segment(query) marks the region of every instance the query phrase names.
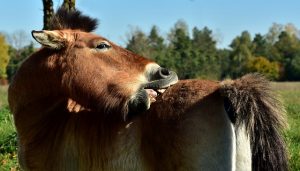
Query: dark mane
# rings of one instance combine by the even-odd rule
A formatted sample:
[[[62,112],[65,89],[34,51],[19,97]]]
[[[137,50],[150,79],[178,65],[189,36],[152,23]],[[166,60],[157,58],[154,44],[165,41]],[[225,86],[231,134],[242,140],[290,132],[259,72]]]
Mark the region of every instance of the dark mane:
[[[62,7],[60,7],[53,16],[50,21],[49,29],[52,30],[72,29],[74,30],[77,29],[87,32],[91,32],[95,30],[97,27],[98,23],[97,19],[92,18],[88,16],[82,14],[80,11],[76,10],[69,11]]]

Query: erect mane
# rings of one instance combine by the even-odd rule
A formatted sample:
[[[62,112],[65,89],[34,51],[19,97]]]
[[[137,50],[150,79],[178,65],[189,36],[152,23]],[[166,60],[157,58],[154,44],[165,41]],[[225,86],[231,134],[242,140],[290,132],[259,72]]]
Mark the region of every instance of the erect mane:
[[[52,17],[50,21],[49,28],[51,30],[57,30],[70,29],[77,30],[75,29],[81,30],[86,32],[90,32],[94,31],[97,27],[98,23],[97,19],[92,18],[88,16],[82,14],[81,11],[75,10],[68,10],[64,9],[66,8],[60,7]]]

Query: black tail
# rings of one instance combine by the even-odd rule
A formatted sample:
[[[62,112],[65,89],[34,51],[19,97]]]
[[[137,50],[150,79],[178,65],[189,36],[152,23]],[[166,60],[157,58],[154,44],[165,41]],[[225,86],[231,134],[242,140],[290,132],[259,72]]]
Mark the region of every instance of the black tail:
[[[284,107],[272,91],[269,82],[262,76],[258,74],[248,74],[237,80],[226,80],[221,83],[222,85],[220,90],[225,99],[225,104],[230,114],[231,118],[235,123],[236,128],[242,125],[246,125],[246,130],[250,138],[252,157],[252,170],[284,171],[288,169],[288,163],[286,147],[285,143],[283,139],[282,132],[286,125],[285,112]]]

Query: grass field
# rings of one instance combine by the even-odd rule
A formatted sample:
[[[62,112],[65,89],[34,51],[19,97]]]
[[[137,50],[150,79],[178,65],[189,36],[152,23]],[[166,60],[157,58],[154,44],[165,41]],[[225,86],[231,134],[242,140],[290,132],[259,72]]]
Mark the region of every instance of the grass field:
[[[285,134],[287,144],[288,144],[289,155],[290,169],[292,171],[300,171],[300,82],[296,82],[298,83],[273,83],[273,87],[278,91],[282,98],[286,108],[288,116],[288,119],[289,127]]]
[[[289,128],[285,131],[285,135],[286,141],[288,145],[289,155],[290,171],[300,171],[300,83],[272,83],[272,85],[278,92],[281,96],[285,105],[288,114],[288,118]],[[16,135],[14,130],[12,117],[8,109],[7,98],[7,87],[0,87],[0,171],[9,171],[20,170],[17,164],[16,145]]]

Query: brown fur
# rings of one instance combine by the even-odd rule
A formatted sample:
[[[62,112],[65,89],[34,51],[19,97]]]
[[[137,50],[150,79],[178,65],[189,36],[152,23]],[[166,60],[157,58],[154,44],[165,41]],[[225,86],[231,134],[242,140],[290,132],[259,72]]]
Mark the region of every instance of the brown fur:
[[[17,72],[9,88],[9,102],[11,110],[14,115],[15,123],[19,137],[20,148],[19,153],[20,163],[26,168],[33,170],[45,170],[41,168],[47,168],[55,170],[58,168],[68,168],[56,164],[62,162],[58,156],[71,155],[59,152],[69,143],[77,143],[77,139],[71,138],[85,139],[84,135],[91,130],[95,133],[94,138],[102,135],[91,125],[96,124],[104,127],[108,126],[117,129],[107,124],[101,124],[108,119],[108,122],[123,120],[123,115],[128,114],[128,102],[132,97],[145,82],[148,70],[146,66],[153,62],[116,45],[108,40],[94,34],[81,31],[86,29],[70,27],[76,30],[69,30],[69,27],[65,28],[65,25],[61,25],[65,30],[44,31],[38,32],[39,35],[43,34],[48,36],[43,36],[39,38],[44,46],[50,43],[58,44],[60,48],[43,47],[32,55],[25,61]],[[95,115],[89,114],[81,117],[79,122],[70,108],[70,99],[81,105],[83,108],[90,109],[82,112],[87,114],[91,109]],[[110,45],[110,49],[104,52],[98,51],[96,47],[100,42],[105,42]],[[74,17],[68,21],[74,23],[74,18],[79,22],[77,18],[87,20],[76,12]],[[84,144],[91,147],[90,151],[94,149],[95,145]],[[68,131],[74,132],[74,135]],[[94,121],[97,123],[89,123]],[[79,132],[76,130],[80,128]]]
[[[282,130],[286,127],[285,110],[278,98],[271,89],[270,83],[262,76],[258,74],[249,74],[235,81],[229,80],[222,82],[221,92],[229,103],[229,111],[235,116],[236,128],[245,123],[247,133],[249,134],[251,142],[252,160],[252,166],[253,170],[288,170],[286,147],[282,134]]]
[[[197,160],[192,153],[197,150],[192,147],[204,140],[208,140],[212,144],[218,142],[202,136],[200,130],[194,130],[198,127],[196,123],[203,120],[212,131],[210,136],[217,137],[223,134],[214,131],[222,130],[223,121],[218,119],[224,107],[222,95],[232,100],[238,98],[237,94],[230,94],[231,90],[242,93],[242,100],[238,99],[240,111],[246,111],[245,107],[240,104],[244,98],[251,98],[255,95],[254,102],[262,106],[260,99],[264,99],[270,95],[260,93],[256,94],[255,89],[259,91],[266,85],[254,84],[261,79],[249,76],[236,81],[223,82],[221,86],[218,82],[199,80],[191,80],[181,81],[170,88],[162,95],[158,97],[157,102],[153,104],[149,111],[137,117],[131,122],[125,122],[102,118],[103,112],[86,110],[78,112],[77,114],[71,113],[67,109],[67,102],[48,99],[41,104],[36,104],[23,109],[21,120],[16,120],[21,147],[20,155],[25,166],[32,170],[76,170],[199,170],[195,165]],[[264,113],[267,120],[263,123],[259,120],[259,116],[252,116],[256,113],[236,112],[237,122],[246,122],[248,128],[258,124],[264,124],[262,130],[248,130],[251,137],[254,160],[261,159],[260,163],[253,163],[253,170],[261,170],[265,168],[276,170],[274,166],[280,167],[280,169],[286,168],[286,162],[284,144],[279,133],[267,135],[263,132],[266,126],[269,130],[278,129],[276,123],[267,121],[270,117],[281,119],[281,113],[269,113],[270,108],[266,107],[256,114]],[[271,150],[264,143],[272,145],[277,150]],[[278,166],[271,157],[282,162]],[[279,106],[273,106],[273,110],[280,111]],[[216,162],[215,169],[223,169]],[[209,152],[208,148],[201,152],[205,154]],[[43,113],[44,117],[39,118],[38,113]],[[252,110],[253,100],[248,105]],[[253,117],[253,122],[249,122],[249,117]],[[264,157],[272,160],[266,161]],[[236,107],[233,111],[238,111]],[[189,152],[189,148],[194,149]],[[223,95],[219,93],[220,89]],[[267,162],[267,165],[261,162]],[[235,103],[231,106],[235,107]]]
[[[81,30],[90,31],[80,28],[64,28],[65,29],[45,32],[37,32],[39,40],[50,47],[55,43],[62,44],[58,50],[44,47],[27,59],[21,66],[9,88],[9,104],[13,113],[19,139],[19,162],[24,170],[80,170],[84,171],[103,170],[200,170],[209,167],[213,170],[222,170],[232,167],[230,161],[230,144],[225,143],[233,137],[223,133],[230,128],[229,120],[224,109],[224,98],[231,102],[237,124],[245,122],[252,140],[253,160],[258,163],[256,168],[276,167],[275,161],[285,165],[286,157],[279,161],[279,157],[285,157],[283,142],[279,133],[280,125],[281,108],[270,94],[264,80],[256,76],[247,76],[237,81],[223,82],[222,87],[218,81],[191,80],[181,81],[168,89],[157,100],[148,111],[139,114],[131,121],[123,121],[123,115],[128,112],[128,101],[132,98],[144,82],[141,77],[145,75],[147,65],[153,62],[126,50],[99,36]],[[98,43],[105,41],[111,45],[111,49],[105,52],[94,51]],[[206,155],[219,157],[219,160],[205,159]],[[253,109],[253,112],[245,113],[249,109]],[[270,153],[271,148],[278,150]],[[223,165],[219,165],[218,161],[223,161]],[[270,163],[264,159],[271,159]],[[274,143],[269,139],[274,138]],[[202,163],[198,162],[202,157]]]
[[[199,154],[197,154],[197,147],[206,141],[210,141],[211,144],[218,144],[216,139],[213,138],[219,134],[219,130],[223,125],[223,121],[219,120],[221,113],[219,113],[223,110],[222,101],[218,92],[219,86],[218,82],[205,80],[182,80],[171,87],[161,96],[156,101],[142,119],[142,150],[149,167],[153,170],[163,171],[166,170],[170,171],[175,170],[200,170],[204,169],[223,170],[223,166],[219,165],[218,161],[213,161],[217,166],[210,168],[203,166],[198,166]],[[211,132],[212,139],[198,128],[216,130]],[[204,150],[201,149],[202,156],[206,156],[210,149],[208,148]],[[199,125],[203,122],[205,122],[205,125]],[[219,155],[225,155],[220,153]]]
[[[185,120],[192,117],[188,114],[190,110],[197,110],[202,117],[207,118],[214,115],[218,116],[218,112],[212,113],[215,110],[208,110],[207,106],[217,103],[220,106],[216,109],[222,109],[222,102],[218,94],[217,90],[219,86],[217,82],[194,80],[187,80],[179,83],[168,89],[163,95],[158,98],[149,111],[139,116],[130,123],[103,117],[105,111],[86,110],[76,113],[69,113],[67,101],[55,97],[49,98],[45,98],[23,108],[18,112],[14,112],[20,143],[20,148],[19,157],[23,168],[30,170],[141,170],[180,170],[184,168],[194,168],[182,160],[183,155],[185,159],[192,160],[191,156],[185,152],[187,146],[186,142],[182,144],[178,139],[183,138],[185,124]],[[213,128],[218,127],[213,119],[207,121]],[[201,110],[209,111],[207,116],[204,111],[202,115]],[[182,128],[178,128],[179,124]]]

